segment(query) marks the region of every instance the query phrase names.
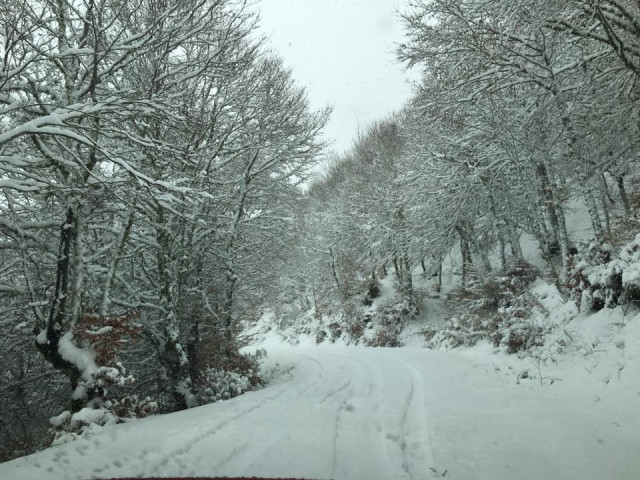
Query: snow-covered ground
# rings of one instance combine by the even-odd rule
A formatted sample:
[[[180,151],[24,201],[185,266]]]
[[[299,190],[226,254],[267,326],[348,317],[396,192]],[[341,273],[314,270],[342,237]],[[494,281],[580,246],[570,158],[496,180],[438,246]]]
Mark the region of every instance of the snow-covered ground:
[[[640,390],[638,358],[627,358],[630,368],[618,372],[617,378],[600,379],[587,372],[593,361],[568,361],[552,369],[543,366],[544,381],[519,379],[518,358],[502,355],[487,346],[459,352],[418,349],[370,349],[340,346],[286,346],[267,338],[268,357],[266,366],[274,378],[267,388],[230,400],[169,415],[159,416],[103,429],[93,435],[0,465],[0,479],[76,479],[124,476],[276,476],[324,479],[428,479],[442,477],[464,480],[561,479],[567,480],[638,479],[640,474]]]

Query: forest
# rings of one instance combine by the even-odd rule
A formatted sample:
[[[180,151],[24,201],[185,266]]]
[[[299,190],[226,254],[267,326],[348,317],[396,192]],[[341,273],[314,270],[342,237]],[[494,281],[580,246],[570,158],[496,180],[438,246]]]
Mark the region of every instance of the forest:
[[[322,341],[340,338],[370,346],[398,347],[403,327],[429,304],[414,284],[417,278],[432,279],[438,293],[446,257],[459,257],[459,286],[446,294],[455,314],[442,332],[426,322],[421,331],[431,342],[456,347],[487,339],[515,353],[539,344],[545,332],[527,320],[534,306],[526,291],[536,278],[543,277],[584,312],[616,307],[637,308],[640,292],[640,4],[632,0],[413,0],[400,12],[407,36],[396,52],[398,60],[422,72],[412,98],[401,110],[364,127],[346,154],[332,154],[321,134],[331,109],[315,110],[285,64],[256,31],[260,18],[247,0],[6,0],[0,4],[0,356],[0,462],[23,456],[80,433],[91,424],[105,425],[154,414],[174,412],[232,397],[262,387],[258,356],[244,352],[248,329],[270,312],[280,325],[287,324]],[[587,212],[591,241],[572,240],[567,221],[579,208]],[[379,296],[384,278],[394,278],[397,294],[384,308],[368,314],[363,308]],[[522,245],[524,237],[537,245],[545,266],[528,264]]]

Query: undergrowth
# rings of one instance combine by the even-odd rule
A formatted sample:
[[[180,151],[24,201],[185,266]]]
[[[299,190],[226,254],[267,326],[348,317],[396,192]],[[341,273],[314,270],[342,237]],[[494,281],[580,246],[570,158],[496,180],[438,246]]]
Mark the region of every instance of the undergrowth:
[[[505,347],[510,354],[529,349],[536,345],[541,345],[544,332],[544,328],[530,320],[532,310],[537,306],[537,301],[530,292],[530,286],[541,274],[534,266],[520,260],[506,270],[482,283],[476,283],[466,289],[461,289],[451,294],[446,303],[452,315],[447,318],[445,328],[437,333],[431,327],[423,332],[430,346],[445,346],[451,348],[474,345],[483,340],[489,340],[497,347]]]

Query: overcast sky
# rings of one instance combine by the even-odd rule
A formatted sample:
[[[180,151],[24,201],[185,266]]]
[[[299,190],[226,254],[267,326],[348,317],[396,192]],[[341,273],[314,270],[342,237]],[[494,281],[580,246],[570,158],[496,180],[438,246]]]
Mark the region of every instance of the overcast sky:
[[[341,152],[349,148],[359,128],[394,111],[399,110],[410,95],[411,89],[408,79],[417,77],[415,73],[407,72],[395,59],[395,44],[402,41],[402,26],[395,10],[403,4],[403,0],[259,0],[258,7],[261,13],[263,32],[270,37],[270,43],[293,71],[294,78],[307,89],[313,107],[333,106],[332,118],[326,130],[326,136],[334,142],[334,150]]]

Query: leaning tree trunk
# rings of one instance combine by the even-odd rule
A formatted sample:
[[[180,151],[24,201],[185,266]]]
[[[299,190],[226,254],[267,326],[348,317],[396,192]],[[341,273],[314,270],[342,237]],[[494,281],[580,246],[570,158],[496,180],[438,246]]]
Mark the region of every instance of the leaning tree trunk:
[[[70,407],[73,412],[80,410],[88,399],[77,390],[84,373],[80,366],[64,356],[61,344],[63,337],[70,333],[74,323],[68,310],[68,300],[73,297],[72,293],[73,247],[76,242],[77,213],[73,201],[69,201],[65,218],[60,228],[60,236],[56,270],[56,278],[52,301],[47,320],[44,326],[39,323],[36,329],[36,346],[48,362],[57,370],[65,374],[69,379],[73,393]]]

